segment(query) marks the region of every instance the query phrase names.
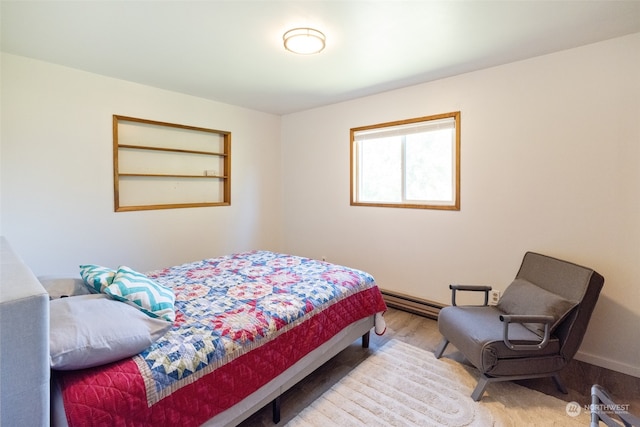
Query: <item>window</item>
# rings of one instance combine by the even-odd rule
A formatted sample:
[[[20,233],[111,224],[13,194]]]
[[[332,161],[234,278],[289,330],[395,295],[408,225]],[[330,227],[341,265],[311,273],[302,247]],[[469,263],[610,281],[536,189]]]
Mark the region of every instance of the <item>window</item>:
[[[460,111],[446,114],[367,126],[351,129],[351,205],[460,210],[459,184],[460,180]]]

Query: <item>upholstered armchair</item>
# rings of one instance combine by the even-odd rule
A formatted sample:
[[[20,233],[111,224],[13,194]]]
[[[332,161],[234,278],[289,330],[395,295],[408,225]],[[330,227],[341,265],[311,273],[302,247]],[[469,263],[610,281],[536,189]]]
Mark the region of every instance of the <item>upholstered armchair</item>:
[[[438,319],[438,328],[444,339],[435,351],[436,358],[440,358],[448,344],[452,343],[481,373],[478,383],[471,396],[476,401],[481,399],[488,384],[492,382],[544,377],[551,376],[561,392],[567,392],[558,374],[574,356],[581,343],[604,281],[603,277],[592,269],[540,254],[527,251],[514,281],[507,287],[496,306],[487,305],[490,286],[473,286],[451,285],[452,295],[452,305],[441,309]],[[456,292],[468,291],[484,293],[484,304],[477,306],[457,306],[456,301]]]

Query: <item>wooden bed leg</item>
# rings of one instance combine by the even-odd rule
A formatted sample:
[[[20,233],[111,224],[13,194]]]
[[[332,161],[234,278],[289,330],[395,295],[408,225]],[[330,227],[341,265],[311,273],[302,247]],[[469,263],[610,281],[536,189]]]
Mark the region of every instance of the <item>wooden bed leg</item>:
[[[370,336],[370,331],[369,331],[363,335],[362,338],[362,348],[369,348]]]
[[[274,424],[276,424],[280,422],[281,416],[280,412],[281,396],[277,396],[272,402],[272,419]]]

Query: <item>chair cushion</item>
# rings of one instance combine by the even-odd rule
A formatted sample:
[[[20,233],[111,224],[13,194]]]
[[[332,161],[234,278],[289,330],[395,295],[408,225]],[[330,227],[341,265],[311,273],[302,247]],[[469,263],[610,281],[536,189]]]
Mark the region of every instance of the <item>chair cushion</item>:
[[[503,341],[503,332],[504,324],[499,318],[503,312],[492,306],[450,306],[440,310],[438,321],[438,326],[441,334],[446,337],[468,360],[482,372],[496,375],[501,371],[500,364],[527,358],[532,367],[535,363],[529,358],[534,357],[544,358],[551,356],[557,356],[560,348],[559,341],[556,337],[551,337],[550,341],[544,349],[524,350],[510,350]],[[509,324],[509,340],[515,344],[531,344],[540,342],[539,336],[520,324]]]
[[[554,321],[550,328],[551,333],[577,304],[562,297],[546,290],[524,279],[515,279],[507,288],[498,303],[497,308],[501,311],[507,314],[520,315],[547,315],[553,317]],[[542,337],[544,334],[544,324],[524,323],[525,327]]]

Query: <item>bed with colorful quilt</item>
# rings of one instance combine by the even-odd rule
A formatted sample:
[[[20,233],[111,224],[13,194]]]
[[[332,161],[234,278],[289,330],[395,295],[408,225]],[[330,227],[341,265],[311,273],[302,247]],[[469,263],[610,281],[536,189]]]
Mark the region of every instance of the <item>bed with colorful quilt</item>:
[[[362,346],[368,346],[370,329],[381,335],[385,328],[382,315],[386,306],[372,276],[359,270],[307,258],[265,251],[253,251],[199,261],[141,274],[127,267],[114,270],[94,265],[81,265],[82,282],[68,299],[52,294],[51,307],[52,424],[75,426],[217,426],[236,425],[269,403],[273,403],[275,422],[279,417],[279,395],[362,336]]]

